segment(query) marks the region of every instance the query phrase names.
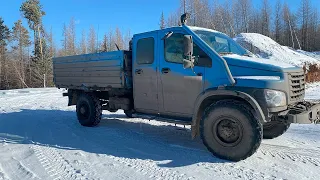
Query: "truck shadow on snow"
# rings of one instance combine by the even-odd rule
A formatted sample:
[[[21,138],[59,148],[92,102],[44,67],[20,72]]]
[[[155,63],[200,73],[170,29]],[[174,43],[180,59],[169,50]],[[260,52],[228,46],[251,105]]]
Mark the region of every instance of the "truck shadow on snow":
[[[222,160],[211,155],[202,144],[200,139],[191,140],[190,129],[178,128],[173,125],[163,125],[163,123],[158,123],[148,124],[148,121],[144,121],[137,119],[126,119],[125,115],[119,114],[114,114],[104,115],[100,124],[96,127],[84,127],[79,124],[74,111],[48,110],[32,110],[24,109],[19,112],[7,113],[0,114],[0,142],[28,144],[37,144],[50,147],[64,149],[81,150],[90,153],[103,154],[126,158],[137,159],[148,159],[159,162],[158,167],[180,167],[202,162],[220,163],[224,163],[229,161]]]

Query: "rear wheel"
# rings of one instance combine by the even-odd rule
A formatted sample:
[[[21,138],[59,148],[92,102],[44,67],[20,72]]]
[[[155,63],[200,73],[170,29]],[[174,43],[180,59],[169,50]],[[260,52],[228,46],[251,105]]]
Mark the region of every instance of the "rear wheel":
[[[265,123],[263,126],[263,138],[266,139],[272,139],[280,136],[286,132],[289,128],[290,127],[290,123],[281,121],[270,121],[272,122]]]
[[[222,100],[214,103],[206,109],[203,117],[201,120],[200,131],[202,140],[207,149],[211,152],[216,156],[220,158],[229,160],[234,161],[239,161],[245,159],[253,154],[257,150],[260,145],[262,137],[262,126],[260,122],[255,118],[247,107],[242,102],[231,100]]]
[[[102,115],[102,109],[100,100],[95,96],[91,94],[82,94],[79,98],[77,102],[76,109],[78,120],[81,125],[90,127],[98,125],[100,123]]]

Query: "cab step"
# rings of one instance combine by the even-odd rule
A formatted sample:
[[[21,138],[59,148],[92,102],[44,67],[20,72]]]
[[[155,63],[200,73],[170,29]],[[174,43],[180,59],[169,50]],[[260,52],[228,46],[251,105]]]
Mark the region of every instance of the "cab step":
[[[191,122],[191,118],[179,119],[175,119],[171,117],[171,118],[167,116],[164,116],[148,115],[137,113],[135,115],[141,118],[152,120],[154,120],[164,122],[177,124],[184,125],[191,125],[192,121]]]

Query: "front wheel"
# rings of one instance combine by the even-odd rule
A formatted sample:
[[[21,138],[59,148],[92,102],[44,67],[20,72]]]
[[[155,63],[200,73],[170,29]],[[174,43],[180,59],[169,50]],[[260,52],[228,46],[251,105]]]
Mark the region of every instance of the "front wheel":
[[[100,123],[102,115],[102,108],[100,100],[95,96],[91,94],[82,94],[77,101],[76,109],[77,115],[79,122],[81,125],[90,127],[98,125]]]
[[[221,100],[214,103],[207,108],[201,120],[200,129],[201,137],[204,144],[211,153],[216,156],[220,158],[229,160],[234,161],[239,161],[245,159],[253,154],[257,150],[261,143],[262,135],[262,126],[260,122],[253,116],[249,109],[246,105],[239,101],[231,100]]]

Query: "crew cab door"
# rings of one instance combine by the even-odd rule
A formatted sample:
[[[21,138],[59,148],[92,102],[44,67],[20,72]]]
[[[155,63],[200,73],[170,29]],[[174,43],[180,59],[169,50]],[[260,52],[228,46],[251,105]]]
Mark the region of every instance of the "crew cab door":
[[[203,63],[203,60],[195,66],[193,70],[191,69],[183,69],[184,49],[184,45],[183,41],[184,33],[182,32],[174,32],[169,38],[160,41],[160,51],[159,74],[161,82],[160,84],[162,91],[162,100],[163,98],[162,106],[159,106],[160,114],[164,115],[168,115],[178,117],[184,117],[188,118],[192,117],[194,105],[195,101],[199,94],[203,92],[203,88],[205,73],[205,65],[211,66],[211,59],[206,59]],[[199,55],[204,56],[202,50],[195,45],[194,47],[195,55]],[[162,37],[168,32],[162,31],[163,34],[158,36]]]
[[[158,93],[157,70],[158,59],[157,56],[157,38],[158,36],[156,32],[151,32],[137,35],[133,38],[133,59],[134,57],[133,66],[133,89],[134,105],[135,109],[139,112],[146,113],[158,113],[159,108],[158,107]]]

